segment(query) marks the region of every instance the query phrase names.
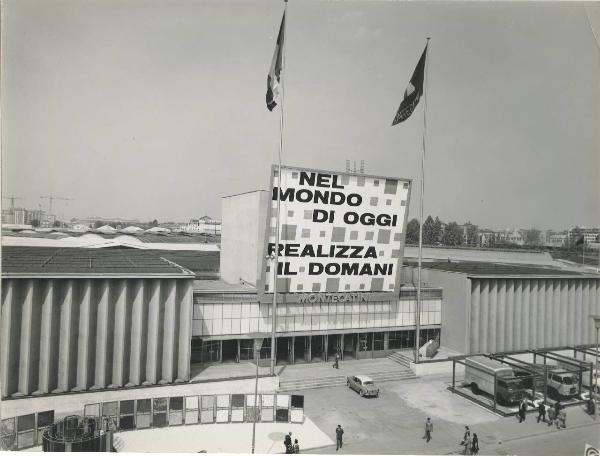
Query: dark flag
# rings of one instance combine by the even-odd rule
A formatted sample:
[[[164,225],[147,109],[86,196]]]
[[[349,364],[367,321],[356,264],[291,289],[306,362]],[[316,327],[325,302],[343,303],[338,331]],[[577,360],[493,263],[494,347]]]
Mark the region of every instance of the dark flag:
[[[585,237],[582,233],[578,238],[575,244],[576,246],[584,244]]]
[[[408,119],[416,107],[423,93],[424,81],[425,65],[427,50],[427,44],[420,58],[407,87],[404,93],[404,97],[396,114],[392,124],[393,126]]]
[[[276,100],[278,99],[281,78],[282,64],[282,58],[284,42],[285,12],[284,13],[282,19],[271,65],[267,79],[267,84],[266,101],[267,107],[271,112],[277,104]]]

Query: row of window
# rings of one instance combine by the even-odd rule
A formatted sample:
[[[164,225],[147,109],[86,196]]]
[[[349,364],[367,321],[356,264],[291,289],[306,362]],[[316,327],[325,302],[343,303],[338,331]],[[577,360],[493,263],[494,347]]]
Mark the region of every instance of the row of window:
[[[277,318],[277,331],[281,332],[302,331],[312,331],[334,329],[351,329],[406,326],[415,326],[415,312],[405,312],[394,315],[386,314],[349,314],[281,316]],[[271,318],[248,318],[194,319],[192,331],[194,336],[209,336],[243,334],[254,332],[266,332],[271,331]],[[425,312],[421,313],[420,323],[424,325],[441,324],[441,312]]]
[[[396,314],[400,312],[415,312],[417,302],[412,301],[364,303],[295,303],[277,306],[277,316],[290,315],[319,315],[342,314],[360,314],[387,313]],[[259,304],[255,303],[195,303],[194,308],[193,319],[244,318],[263,317],[272,315],[272,305],[268,303]],[[429,312],[441,312],[441,300],[426,300],[422,304],[422,311]]]

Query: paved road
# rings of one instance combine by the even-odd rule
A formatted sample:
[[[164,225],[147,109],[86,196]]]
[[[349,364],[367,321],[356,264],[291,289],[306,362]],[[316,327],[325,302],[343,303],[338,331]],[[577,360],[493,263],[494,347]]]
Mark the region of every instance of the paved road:
[[[534,415],[529,415],[525,423],[521,424],[514,418],[501,418],[461,397],[448,392],[444,381],[439,379],[416,379],[406,381],[384,382],[379,385],[381,390],[379,398],[363,398],[344,387],[327,388],[301,391],[305,396],[305,412],[321,430],[335,440],[335,428],[339,423],[345,428],[343,452],[353,454],[457,454],[462,450],[458,444],[462,436],[466,424],[479,435],[481,454],[566,455],[582,454],[585,443],[600,445],[600,422],[595,422],[578,408],[569,408],[568,429],[558,430],[536,423]],[[423,439],[424,422],[429,415],[434,423],[433,440],[427,444]],[[306,451],[310,453],[335,453],[335,446]]]

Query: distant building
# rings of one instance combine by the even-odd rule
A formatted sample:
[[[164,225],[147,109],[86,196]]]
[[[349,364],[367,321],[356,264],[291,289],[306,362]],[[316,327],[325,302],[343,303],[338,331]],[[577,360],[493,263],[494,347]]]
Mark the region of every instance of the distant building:
[[[584,242],[587,244],[598,241],[600,233],[600,228],[572,227],[574,228],[569,229],[567,233],[569,243],[576,242],[580,235],[584,234]]]
[[[524,240],[521,231],[516,229],[506,229],[506,230],[499,232],[497,236],[497,242],[502,243],[507,243],[519,245],[524,245]]]
[[[41,226],[43,220],[45,216],[45,212],[40,209],[36,210],[31,210],[27,211],[26,218],[26,223],[29,224],[33,225],[32,221],[37,220]]]
[[[553,233],[548,235],[546,240],[546,244],[545,245],[552,247],[562,247],[566,244],[568,236],[566,232],[560,232],[558,233]]]
[[[221,222],[213,219],[208,216],[204,216],[198,219],[191,219],[189,223],[181,227],[182,231],[203,233],[220,234],[221,232]]]

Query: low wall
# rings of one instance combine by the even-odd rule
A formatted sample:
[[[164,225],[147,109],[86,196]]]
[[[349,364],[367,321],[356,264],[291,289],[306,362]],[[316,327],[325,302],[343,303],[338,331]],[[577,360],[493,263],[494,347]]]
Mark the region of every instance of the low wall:
[[[56,420],[64,416],[72,414],[84,415],[84,404],[113,401],[150,398],[165,396],[180,396],[226,394],[254,394],[255,379],[238,380],[197,383],[187,383],[183,384],[123,389],[112,391],[108,390],[96,392],[86,392],[44,396],[40,397],[29,397],[21,399],[6,400],[2,401],[1,419],[48,410],[54,410]],[[279,377],[259,377],[258,388],[258,393],[275,393],[279,385]]]

